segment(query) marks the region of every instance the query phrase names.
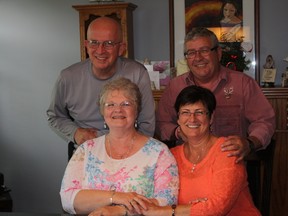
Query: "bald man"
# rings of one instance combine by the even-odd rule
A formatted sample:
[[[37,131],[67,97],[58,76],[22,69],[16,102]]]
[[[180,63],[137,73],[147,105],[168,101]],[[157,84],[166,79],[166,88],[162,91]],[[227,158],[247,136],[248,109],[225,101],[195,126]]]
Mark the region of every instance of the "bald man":
[[[109,17],[99,17],[90,23],[87,32],[87,40],[84,41],[89,58],[81,62],[76,63],[61,71],[52,94],[52,100],[47,111],[48,121],[51,128],[64,139],[70,142],[69,145],[80,145],[87,140],[100,136],[107,133],[109,129],[105,125],[104,120],[99,111],[98,101],[99,97],[99,92],[106,83],[120,77],[124,77],[129,79],[138,85],[142,94],[142,109],[135,123],[135,125],[139,131],[148,136],[153,136],[155,127],[154,101],[150,85],[150,81],[148,73],[143,65],[133,60],[122,57],[126,49],[126,45],[122,37],[122,30],[119,22]]]

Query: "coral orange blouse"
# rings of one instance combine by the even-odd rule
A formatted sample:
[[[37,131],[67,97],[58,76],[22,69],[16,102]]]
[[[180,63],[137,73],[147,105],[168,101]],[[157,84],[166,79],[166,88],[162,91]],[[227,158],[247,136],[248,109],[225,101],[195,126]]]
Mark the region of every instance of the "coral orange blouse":
[[[178,165],[180,182],[180,188],[178,200],[179,204],[189,204],[190,201],[200,198],[208,198],[207,202],[200,202],[192,205],[191,208],[190,215],[196,216],[204,215],[206,216],[211,215],[215,216],[219,215],[248,216],[256,216],[261,215],[260,213],[254,205],[248,188],[247,175],[244,162],[243,161],[237,164],[235,162],[235,157],[227,157],[227,152],[222,152],[220,147],[225,138],[222,137],[217,139],[217,140],[211,148],[205,158],[197,164],[193,172],[191,172],[193,164],[185,158],[183,145],[181,145],[171,149],[171,151],[175,157]]]

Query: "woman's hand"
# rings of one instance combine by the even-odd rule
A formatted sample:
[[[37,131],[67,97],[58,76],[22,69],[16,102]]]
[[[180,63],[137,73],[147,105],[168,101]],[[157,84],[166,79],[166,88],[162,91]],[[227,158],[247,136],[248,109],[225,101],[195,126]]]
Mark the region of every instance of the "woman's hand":
[[[158,204],[151,202],[150,203],[146,203],[147,209],[141,211],[142,215],[147,216],[156,216],[154,215],[160,216],[164,216],[171,215],[172,211],[172,208],[169,206],[159,206]]]
[[[142,211],[142,215],[147,216],[163,216],[172,215],[172,207],[170,206],[160,206],[154,203],[147,203],[147,205],[148,209]],[[209,199],[204,197],[202,198],[200,198],[193,200],[190,201],[189,204],[185,205],[177,205],[176,208],[177,214],[175,211],[176,215],[186,216],[189,216],[190,214],[191,205],[194,205],[201,202],[205,202]]]
[[[193,204],[191,205],[201,202],[205,202],[209,199],[207,198],[197,198],[199,199],[192,200],[188,203],[191,204]]]
[[[113,197],[113,204],[120,205],[125,205],[130,212],[135,212],[139,214],[141,214],[142,210],[147,210],[147,204],[152,203],[152,201],[142,195],[140,195],[134,192],[116,192]]]
[[[121,216],[126,215],[127,210],[126,210],[125,206],[116,205],[114,206],[107,206],[101,207],[96,209],[87,216]]]

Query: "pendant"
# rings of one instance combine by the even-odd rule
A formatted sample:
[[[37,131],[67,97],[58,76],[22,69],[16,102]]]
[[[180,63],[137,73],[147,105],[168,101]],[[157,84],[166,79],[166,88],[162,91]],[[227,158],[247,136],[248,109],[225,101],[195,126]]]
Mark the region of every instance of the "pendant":
[[[193,164],[191,171],[193,174],[196,167],[196,164]]]

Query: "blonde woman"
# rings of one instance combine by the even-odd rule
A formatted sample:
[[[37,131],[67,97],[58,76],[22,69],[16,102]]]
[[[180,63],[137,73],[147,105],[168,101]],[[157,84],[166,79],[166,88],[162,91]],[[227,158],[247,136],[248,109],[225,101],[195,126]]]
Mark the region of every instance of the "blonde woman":
[[[105,85],[100,95],[100,111],[104,118],[106,127],[109,129],[109,134],[90,140],[79,146],[73,156],[70,160],[64,175],[60,192],[63,209],[68,212],[73,214],[108,215],[130,215],[141,212],[141,210],[147,208],[147,203],[152,203],[162,206],[176,204],[178,193],[178,171],[175,159],[165,144],[142,134],[136,130],[137,124],[137,118],[141,108],[141,94],[136,84],[125,78],[119,78]]]

